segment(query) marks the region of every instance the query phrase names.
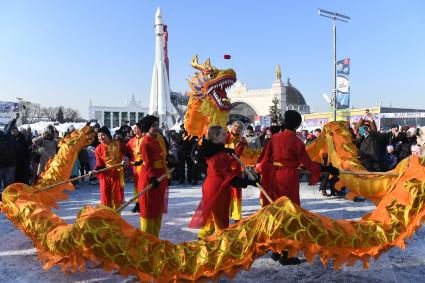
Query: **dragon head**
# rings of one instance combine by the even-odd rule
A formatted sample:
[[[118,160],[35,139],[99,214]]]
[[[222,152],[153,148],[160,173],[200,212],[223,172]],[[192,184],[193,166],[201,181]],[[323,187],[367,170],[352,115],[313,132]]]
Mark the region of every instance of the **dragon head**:
[[[226,89],[233,85],[236,80],[236,74],[233,69],[220,70],[212,66],[209,59],[202,65],[198,63],[198,58],[196,55],[192,60],[192,66],[201,72],[196,73],[188,82],[192,91],[187,94],[190,96],[184,119],[184,125],[186,130],[190,136],[196,136],[200,137],[207,134],[208,127],[215,125],[226,126],[229,117],[231,106],[230,100],[227,96]]]
[[[195,56],[192,60],[192,67],[200,71],[193,76],[188,82],[192,90],[191,96],[198,99],[207,99],[209,98],[213,100],[217,108],[221,110],[231,110],[231,105],[230,100],[227,96],[226,89],[232,86],[236,80],[236,74],[233,69],[220,70],[213,66],[211,66],[210,59],[207,59],[205,63],[202,65],[198,63],[198,56]]]

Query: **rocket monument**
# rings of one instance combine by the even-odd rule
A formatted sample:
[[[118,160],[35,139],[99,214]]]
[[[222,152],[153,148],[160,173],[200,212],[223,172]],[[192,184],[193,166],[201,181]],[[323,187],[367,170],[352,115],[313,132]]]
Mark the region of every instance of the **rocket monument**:
[[[155,33],[156,37],[155,60],[153,70],[150,95],[149,114],[159,116],[160,126],[163,124],[169,129],[175,124],[177,111],[171,103],[168,68],[167,63],[168,63],[167,46],[167,26],[163,23],[163,19],[161,13],[160,8],[158,8],[155,15]]]

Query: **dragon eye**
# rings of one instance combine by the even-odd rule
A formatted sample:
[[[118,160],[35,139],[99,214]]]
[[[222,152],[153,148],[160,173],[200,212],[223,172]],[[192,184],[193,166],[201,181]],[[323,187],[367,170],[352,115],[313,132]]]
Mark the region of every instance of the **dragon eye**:
[[[212,79],[214,77],[214,73],[209,73],[208,75],[207,73],[207,78]]]

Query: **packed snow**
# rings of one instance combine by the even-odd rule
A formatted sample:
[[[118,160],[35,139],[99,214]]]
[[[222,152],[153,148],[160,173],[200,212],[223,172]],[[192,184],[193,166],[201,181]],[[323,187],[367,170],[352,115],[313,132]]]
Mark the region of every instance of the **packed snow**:
[[[371,262],[369,270],[363,269],[360,263],[352,267],[345,267],[341,270],[333,270],[331,266],[324,267],[318,258],[311,264],[306,262],[296,266],[282,266],[266,255],[257,259],[249,271],[242,271],[230,281],[237,282],[375,282],[423,282],[425,273],[425,230],[421,227],[408,243],[406,250],[394,248],[380,257],[378,261]],[[113,272],[109,273],[99,269],[88,269],[84,273],[63,274],[58,266],[47,271],[43,270],[42,265],[37,259],[35,250],[30,239],[17,229],[2,213],[0,219],[0,282],[133,282],[135,277],[123,278]],[[169,213],[164,216],[160,237],[176,243],[197,239],[197,230],[187,228],[188,223],[199,201],[201,193],[200,186],[170,186],[169,205]],[[302,182],[301,189],[302,207],[317,213],[339,219],[358,219],[375,208],[371,202],[356,203],[337,197],[324,198],[316,187],[311,187]],[[84,183],[75,191],[69,193],[69,200],[60,203],[60,209],[55,212],[68,222],[73,223],[78,212],[85,205],[94,205],[99,202],[100,196],[98,186]],[[249,187],[243,191],[243,210],[245,217],[257,211],[260,207],[258,199],[259,193],[257,188]],[[138,215],[131,212],[132,205],[121,214],[127,221],[138,227],[139,223]],[[133,184],[126,185],[126,199],[131,198]],[[223,277],[218,282],[230,282],[229,278]]]

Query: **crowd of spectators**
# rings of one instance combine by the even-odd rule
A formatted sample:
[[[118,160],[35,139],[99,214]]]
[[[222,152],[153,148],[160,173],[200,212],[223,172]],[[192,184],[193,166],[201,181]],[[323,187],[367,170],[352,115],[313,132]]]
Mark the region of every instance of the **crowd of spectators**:
[[[12,120],[0,132],[0,192],[9,185],[13,183],[22,183],[30,185],[35,183],[39,177],[45,170],[47,163],[57,154],[60,139],[76,130],[72,125],[61,135],[59,131],[52,125],[48,125],[42,132],[33,131],[30,127],[16,126],[18,116]],[[75,177],[88,172],[95,167],[95,157],[94,152],[97,140],[93,144],[81,150],[75,163],[70,177]],[[74,183],[77,187],[79,183]],[[99,128],[98,123],[95,127]]]
[[[417,127],[405,126],[394,124],[387,130],[382,129],[378,131],[375,120],[367,110],[365,114],[350,130],[352,134],[353,143],[357,146],[359,158],[365,168],[369,171],[385,172],[394,169],[400,161],[412,155],[425,157],[425,127],[415,126]],[[320,134],[322,129],[316,129],[310,132],[306,130],[301,131],[299,134],[300,139],[304,141],[306,145],[315,140]]]
[[[57,153],[59,142],[61,138],[60,134],[51,124],[40,133],[33,132],[30,127],[25,128],[16,126],[16,119],[13,119],[0,133],[0,188],[3,189],[12,183],[18,182],[33,184],[44,170],[47,162]],[[413,127],[394,125],[387,131],[382,130],[378,131],[371,114],[367,110],[365,114],[351,130],[353,141],[358,149],[359,159],[368,171],[387,171],[395,168],[400,161],[411,155],[425,156],[425,127]],[[203,178],[206,170],[205,165],[197,156],[197,149],[198,139],[189,136],[182,125],[179,131],[163,129],[163,134],[169,149],[168,163],[177,169],[173,175],[174,181],[183,184],[188,183],[194,186]],[[279,125],[273,125],[269,127],[262,127],[255,129],[249,124],[243,132],[249,147],[256,148],[264,147],[270,139],[272,135],[282,130]],[[71,176],[74,177],[86,174],[95,168],[95,149],[99,142],[96,134],[93,143],[81,150],[74,165]],[[124,122],[120,128],[115,131],[114,138],[120,140],[124,146],[135,134],[128,122]],[[312,131],[303,130],[297,133],[300,139],[307,145],[320,136],[322,130],[318,128]],[[126,171],[126,182],[132,182],[132,171],[129,167]],[[71,133],[76,129],[71,125],[63,136]],[[96,179],[92,177],[86,181],[97,184]],[[101,127],[97,123],[93,125],[95,132]]]

